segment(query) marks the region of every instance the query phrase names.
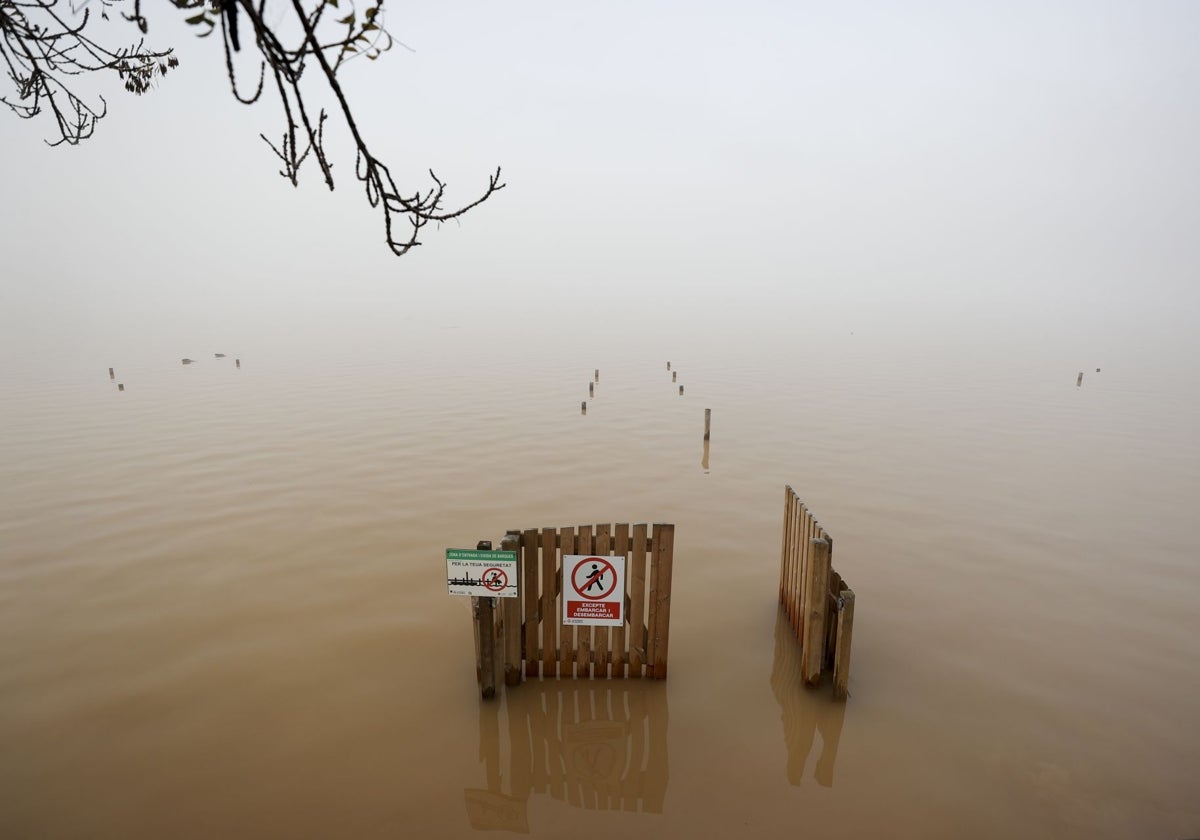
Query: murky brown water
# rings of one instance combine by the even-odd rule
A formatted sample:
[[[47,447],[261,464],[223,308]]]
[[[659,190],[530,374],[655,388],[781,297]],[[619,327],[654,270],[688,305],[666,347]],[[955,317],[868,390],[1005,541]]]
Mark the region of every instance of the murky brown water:
[[[485,827],[580,838],[749,836],[1074,838],[1200,836],[1200,541],[1192,524],[1200,483],[1195,376],[1144,366],[1064,358],[905,351],[852,338],[752,343],[643,339],[589,345],[516,336],[494,344],[478,332],[425,327],[369,352],[227,347],[227,360],[167,346],[85,364],[70,360],[10,382],[0,453],[0,829],[3,837],[465,837]],[[488,706],[476,699],[468,603],[445,594],[443,551],[519,528],[598,521],[669,521],[677,524],[670,682],[532,682]],[[836,538],[835,564],[858,593],[851,699],[844,707],[798,685],[794,645],[778,632],[776,603],[783,484],[792,484]],[[710,470],[701,468],[703,408],[714,409]],[[578,412],[594,367],[602,377],[585,418]],[[668,358],[680,372],[681,398],[664,367]],[[127,390],[118,394],[105,369],[112,363]]]

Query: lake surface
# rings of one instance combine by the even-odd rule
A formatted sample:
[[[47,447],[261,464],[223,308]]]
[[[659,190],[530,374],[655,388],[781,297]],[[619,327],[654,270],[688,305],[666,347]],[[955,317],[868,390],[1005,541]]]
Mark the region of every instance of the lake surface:
[[[1200,837],[1200,541],[1193,523],[1200,494],[1197,377],[1192,360],[1094,358],[1073,348],[1038,351],[987,340],[900,342],[845,331],[771,328],[764,336],[680,328],[574,332],[567,314],[504,324],[411,322],[352,344],[257,339],[239,347],[128,341],[103,357],[62,355],[7,368],[0,467],[0,835],[13,838],[466,837],[483,828],[578,838],[722,836],[1096,838]],[[669,681],[533,681],[482,704],[474,680],[469,601],[446,594],[444,551],[526,527],[665,521],[677,525]],[[836,540],[834,564],[858,595],[850,698],[844,706],[798,684],[795,645],[779,622],[777,595],[784,486],[790,483]],[[709,470],[701,467],[704,408],[714,410]],[[585,417],[579,412],[595,367],[601,376]]]

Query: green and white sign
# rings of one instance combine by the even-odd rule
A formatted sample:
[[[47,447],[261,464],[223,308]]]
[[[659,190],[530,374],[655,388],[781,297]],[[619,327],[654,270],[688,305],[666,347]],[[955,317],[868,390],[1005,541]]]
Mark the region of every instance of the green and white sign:
[[[446,549],[446,557],[449,594],[485,597],[518,598],[517,552],[461,549]]]

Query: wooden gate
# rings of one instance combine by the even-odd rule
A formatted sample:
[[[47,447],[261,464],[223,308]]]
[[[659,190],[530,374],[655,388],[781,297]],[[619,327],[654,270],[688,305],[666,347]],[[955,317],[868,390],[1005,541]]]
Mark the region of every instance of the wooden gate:
[[[495,663],[502,659],[505,685],[518,685],[524,677],[641,678],[666,679],[667,673],[674,525],[617,523],[508,531],[500,549],[518,553],[518,598],[497,599],[495,620],[488,615],[492,610],[476,603],[475,616],[479,656],[476,661],[484,696],[494,695]],[[618,627],[575,626],[563,624],[563,555],[625,556],[624,623]],[[495,640],[495,655],[489,660],[486,641],[489,627]]]
[[[823,670],[833,670],[834,698],[843,700],[847,698],[855,596],[832,566],[833,540],[789,486],[785,490],[785,502],[781,565],[780,598],[796,636],[802,643],[802,676],[805,683],[813,685],[819,682]]]

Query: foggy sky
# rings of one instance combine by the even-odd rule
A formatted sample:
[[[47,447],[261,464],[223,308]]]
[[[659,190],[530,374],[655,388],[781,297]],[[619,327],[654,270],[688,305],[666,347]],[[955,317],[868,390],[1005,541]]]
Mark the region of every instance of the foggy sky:
[[[346,70],[345,83],[369,140],[403,185],[416,187],[429,166],[450,184],[450,202],[472,199],[498,164],[509,187],[456,224],[425,232],[423,247],[398,260],[384,247],[382,221],[360,194],[339,128],[331,144],[339,189],[330,195],[313,168],[294,191],[257,135],[281,130],[273,100],[249,109],[229,95],[216,40],[197,41],[171,9],[151,8],[150,45],[175,45],[182,65],[145,98],[103,84],[111,113],[79,148],[47,148],[48,122],[0,118],[4,267],[0,288],[0,349],[10,360],[50,352],[73,359],[173,338],[247,343],[254,336],[387,332],[401,324],[538,320],[602,334],[672,324],[678,329],[785,330],[798,320],[867,333],[1083,341],[1194,352],[1200,217],[1200,5],[1186,2],[934,3],[394,3],[386,25],[406,46]]]

